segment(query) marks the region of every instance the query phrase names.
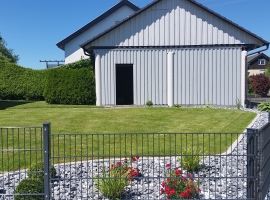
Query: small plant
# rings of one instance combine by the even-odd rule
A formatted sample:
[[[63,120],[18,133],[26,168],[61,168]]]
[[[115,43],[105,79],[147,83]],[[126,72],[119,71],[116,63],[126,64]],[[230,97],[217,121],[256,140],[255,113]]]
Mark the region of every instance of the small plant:
[[[161,194],[166,194],[166,198],[169,199],[190,199],[197,198],[199,193],[201,192],[200,188],[198,186],[199,184],[195,181],[194,180],[191,174],[189,172],[185,177],[182,172],[183,171],[178,168],[171,170],[170,164],[166,164],[167,169],[166,178],[167,176],[166,181],[162,182],[161,187],[162,185],[161,190],[160,189]]]
[[[202,107],[204,108],[213,108],[213,105],[212,107],[211,102],[209,102]]]
[[[174,107],[177,108],[181,108],[181,105],[177,104],[174,104]]]
[[[201,156],[198,155],[201,153],[201,152],[196,149],[188,149],[183,151],[183,157],[182,155],[179,159],[180,164],[181,163],[182,168],[190,172],[198,171],[198,169],[200,166],[200,162]]]
[[[102,192],[104,196],[109,197],[107,198],[113,199],[120,198],[125,192],[125,188],[128,184],[134,177],[138,177],[141,171],[137,168],[132,168],[131,165],[132,162],[136,162],[139,158],[139,156],[138,156],[130,158],[132,159],[129,162],[127,158],[122,162],[120,162],[120,161],[115,164],[111,164],[109,171],[108,173],[105,168],[102,168],[102,176],[96,176],[96,179],[95,184],[98,190]]]
[[[149,107],[153,106],[153,102],[150,100],[149,99],[146,103],[147,106]]]
[[[270,112],[270,102],[263,102],[265,103],[260,103],[257,108],[259,109],[257,110],[263,111]]]
[[[38,162],[38,163],[31,165],[31,166],[28,171],[27,173],[29,178],[38,178],[43,180],[44,178],[44,162]],[[51,178],[54,178],[56,174],[56,170],[53,165],[52,167],[51,165],[50,171],[51,175]]]
[[[237,109],[240,109],[241,107],[241,103],[240,99],[237,99],[236,101],[236,105]]]
[[[39,179],[28,178],[23,180],[18,184],[18,185],[15,190],[15,194],[24,194],[22,195],[15,195],[15,200],[43,200],[44,198],[43,194],[42,196],[44,185],[43,180]],[[41,194],[39,195],[33,195],[35,194]],[[28,194],[30,195],[27,195]]]

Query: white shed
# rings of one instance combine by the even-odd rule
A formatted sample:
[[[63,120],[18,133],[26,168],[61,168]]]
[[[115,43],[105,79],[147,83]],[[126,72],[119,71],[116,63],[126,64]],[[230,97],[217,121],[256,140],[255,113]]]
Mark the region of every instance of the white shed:
[[[219,106],[235,106],[238,99],[244,104],[246,97],[246,60],[247,52],[264,46],[268,47],[270,43],[193,0],[155,0],[147,6],[95,37],[89,40],[81,45],[86,55],[94,54],[95,58],[96,91],[97,99],[97,105],[125,105],[129,104],[144,105],[147,100],[152,100],[154,104],[171,106],[175,104],[186,105],[202,105],[208,103]]]
[[[131,15],[135,12],[139,10],[139,7],[126,0],[123,0],[105,12],[104,13],[75,32],[58,43],[56,45],[65,52],[65,64],[76,62],[82,58],[87,58],[84,53],[82,49],[80,48],[80,44],[101,33],[107,29]]]

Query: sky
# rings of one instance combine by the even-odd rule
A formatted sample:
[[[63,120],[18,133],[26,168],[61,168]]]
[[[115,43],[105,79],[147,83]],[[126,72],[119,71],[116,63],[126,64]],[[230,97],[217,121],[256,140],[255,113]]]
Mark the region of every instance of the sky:
[[[120,1],[118,0],[30,0],[0,0],[0,34],[7,43],[8,48],[14,49],[14,53],[20,56],[18,64],[26,68],[39,69],[46,69],[46,64],[38,61],[43,60],[64,60],[64,51],[58,48],[56,44],[88,23],[112,7]],[[216,12],[266,40],[270,42],[270,18],[269,14],[270,0],[196,0]],[[129,0],[140,8],[142,8],[154,0]],[[270,57],[270,50],[263,52]]]

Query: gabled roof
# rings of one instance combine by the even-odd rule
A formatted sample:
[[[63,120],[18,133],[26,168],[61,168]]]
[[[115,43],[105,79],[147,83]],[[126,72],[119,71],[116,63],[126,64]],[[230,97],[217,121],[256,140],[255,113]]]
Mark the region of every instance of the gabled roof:
[[[119,9],[124,6],[128,6],[130,8],[135,11],[139,11],[137,10],[141,9],[129,1],[127,0],[121,0],[120,2],[98,17],[78,30],[63,40],[56,44],[60,49],[65,50],[65,45],[72,40],[95,25],[99,23],[99,22],[103,20],[110,15]]]
[[[249,57],[247,57],[247,61],[248,63],[252,62],[262,56],[263,57],[269,61],[270,59],[268,56],[263,53],[258,53],[260,54],[256,54]]]
[[[154,1],[143,8],[139,10],[130,16],[125,19],[121,22],[115,25],[108,29],[96,36],[82,44],[80,46],[83,48],[94,41],[98,39],[109,32],[120,26],[126,22],[130,20],[138,15],[143,12],[149,9],[156,4],[162,1],[163,0],[154,0]],[[235,23],[231,21],[217,13],[203,5],[199,3],[195,0],[187,0],[208,12],[223,20],[232,25],[243,31],[259,40],[266,45],[270,44],[269,43],[269,42],[249,31]]]

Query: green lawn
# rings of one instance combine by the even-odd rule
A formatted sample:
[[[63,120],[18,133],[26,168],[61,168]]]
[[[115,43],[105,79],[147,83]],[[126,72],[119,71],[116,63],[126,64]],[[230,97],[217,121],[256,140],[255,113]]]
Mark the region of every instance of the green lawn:
[[[43,122],[51,122],[52,138],[52,152],[55,157],[53,162],[64,162],[77,160],[93,159],[99,157],[103,157],[141,154],[148,155],[170,155],[181,154],[182,150],[191,146],[198,147],[205,154],[221,153],[226,150],[237,137],[239,132],[243,131],[254,118],[255,114],[238,110],[185,108],[115,108],[111,109],[86,106],[48,105],[44,102],[0,101],[0,127],[11,126],[41,126]],[[32,129],[23,130],[19,129],[13,132],[3,129],[0,133],[0,149],[20,149],[39,148],[42,142],[40,129],[36,132]],[[3,161],[0,170],[10,170],[27,167],[36,160],[40,160],[42,156],[42,152],[37,153],[28,151],[5,152],[0,153],[0,161]],[[151,133],[184,133],[186,132],[198,132],[201,134],[148,134]],[[206,132],[212,132],[237,133],[235,134],[202,134]],[[69,158],[60,158],[64,155]],[[75,158],[75,155],[80,156],[80,158]],[[55,135],[57,134],[67,134],[65,135]]]

